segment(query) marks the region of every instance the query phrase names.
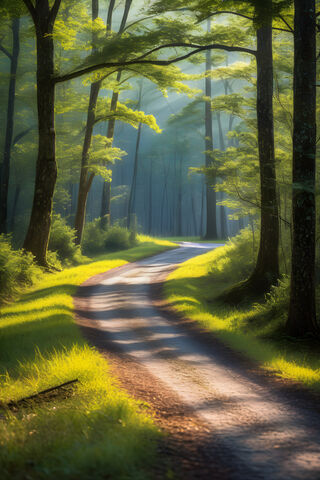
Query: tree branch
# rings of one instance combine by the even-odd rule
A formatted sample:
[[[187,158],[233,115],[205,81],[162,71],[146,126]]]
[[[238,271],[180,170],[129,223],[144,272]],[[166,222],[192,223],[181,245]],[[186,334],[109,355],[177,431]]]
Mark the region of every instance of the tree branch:
[[[23,0],[23,1],[31,16],[35,25],[37,24],[38,17],[37,19],[37,13],[35,8],[31,0]]]
[[[8,50],[0,43],[0,51],[1,51],[11,60],[12,60],[12,56]]]
[[[285,19],[282,15],[280,15],[278,16],[280,20],[282,20],[283,23],[287,26],[289,30],[284,30],[286,31],[290,31],[290,33],[294,33],[294,30],[290,25]]]
[[[221,14],[228,14],[237,16],[253,21],[255,17],[251,17],[247,15],[236,12],[228,11],[220,11],[218,12],[214,12],[209,15],[212,16],[213,16]],[[279,15],[279,18],[287,25],[288,29],[286,29],[279,27],[272,27],[273,30],[275,30],[290,33],[294,33],[293,29],[292,28],[286,21],[283,17]]]
[[[237,52],[244,53],[256,56],[256,51],[251,49],[233,46],[235,47],[219,44],[212,44],[203,46],[195,44],[179,43],[173,43],[171,44],[163,45],[155,48],[147,52],[143,55],[134,60],[115,62],[105,62],[90,66],[67,74],[54,77],[53,79],[55,83],[59,83],[73,79],[100,69],[118,67],[124,68],[127,66],[137,65],[142,64],[147,65],[168,66],[174,63],[180,62],[187,59],[193,55],[207,50],[216,49],[224,50],[232,52]],[[145,60],[146,57],[156,52],[166,48],[177,48],[175,47],[193,48],[194,50],[184,55],[168,60]]]
[[[53,26],[55,22],[59,9],[61,4],[61,0],[55,0],[54,4],[51,9],[49,19],[50,24]]]
[[[14,137],[12,144],[14,146],[16,144],[25,136],[33,129],[36,127],[34,126],[32,126],[27,129],[21,132]]]

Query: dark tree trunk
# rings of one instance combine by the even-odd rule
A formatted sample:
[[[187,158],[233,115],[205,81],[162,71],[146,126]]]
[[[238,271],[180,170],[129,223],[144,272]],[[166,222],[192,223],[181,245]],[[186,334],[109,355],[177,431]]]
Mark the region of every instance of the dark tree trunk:
[[[14,196],[12,209],[11,220],[10,231],[12,232],[14,231],[16,214],[17,212],[17,207],[21,191],[21,186],[19,183],[17,186],[16,184]]]
[[[138,129],[137,139],[136,144],[134,162],[134,167],[131,186],[130,189],[128,204],[127,225],[128,228],[130,228],[130,221],[132,214],[134,210],[134,205],[135,195],[136,183],[138,168],[139,150],[141,137],[142,125],[140,122]]]
[[[12,33],[13,45],[11,57],[9,89],[6,124],[6,128],[3,159],[1,172],[0,199],[0,233],[7,233],[8,199],[10,168],[11,149],[12,145],[14,121],[15,96],[16,84],[16,79],[20,46],[19,32],[20,28],[20,19],[15,17],[12,21]]]
[[[221,237],[222,239],[226,239],[228,237],[227,218],[225,206],[221,205],[223,206],[220,206],[220,223]],[[221,200],[223,200],[223,192],[221,192]]]
[[[315,0],[295,0],[294,41],[294,121],[293,144],[293,177],[292,200],[293,233],[291,283],[289,314],[286,326],[287,331],[290,335],[300,337],[310,334],[318,333],[318,327],[316,323],[315,290],[315,209],[315,168],[316,146],[316,27]]]
[[[102,220],[102,223],[104,223],[104,219],[106,215],[109,215],[109,220],[111,213],[111,180],[109,181],[105,181],[103,185],[102,193],[101,204],[100,216]],[[107,134],[106,136],[111,142],[114,136],[115,124],[115,119],[113,118],[109,120],[108,125]],[[110,112],[116,112],[119,96],[119,92],[113,92],[111,100]],[[117,76],[117,82],[120,82],[121,78],[121,70]]]
[[[100,80],[92,84],[90,88],[90,96],[89,103],[86,126],[85,135],[82,152],[81,163],[81,168],[79,186],[77,206],[75,221],[76,240],[76,244],[80,245],[85,221],[87,197],[93,180],[93,175],[88,172],[89,165],[88,161],[89,151],[91,144],[93,129],[95,121],[95,111],[101,84]]]
[[[24,248],[32,253],[40,265],[47,266],[47,250],[50,232],[53,197],[57,174],[57,168],[55,154],[55,121],[54,114],[55,86],[53,78],[54,72],[54,44],[52,35],[54,19],[50,12],[48,0],[36,1],[36,15],[35,19],[37,51],[37,89],[38,123],[39,138],[38,155],[36,167],[35,183],[33,203],[30,221],[24,244]]]
[[[177,208],[177,219],[178,225],[177,234],[178,236],[182,236],[182,155],[180,155],[179,164],[179,174],[178,187]]]
[[[149,194],[148,205],[148,234],[151,235],[153,226],[153,217],[152,219],[153,213],[153,161],[151,158],[150,162],[149,179]]]
[[[139,123],[135,149],[134,164],[132,180],[130,188],[128,204],[127,221],[127,228],[130,228],[130,224],[134,208],[135,193],[137,176],[138,169],[139,153],[142,129],[142,125],[143,124]],[[142,82],[141,82],[139,91],[139,95],[137,108],[139,111],[141,107],[142,91]]]
[[[211,106],[212,88],[212,82],[211,77],[206,77],[205,82],[205,95],[210,99],[205,102],[205,148],[206,152],[205,157],[205,166],[210,167],[213,161],[212,158],[208,152],[212,152],[213,148],[212,112]],[[214,187],[215,183],[215,179],[210,185],[206,184],[206,210],[207,214],[206,229],[205,239],[213,239],[217,238],[217,229],[216,206],[216,192]],[[210,72],[212,67],[211,52],[209,49],[206,53],[206,71]],[[208,21],[208,31],[210,31],[210,21]]]
[[[271,286],[276,283],[279,277],[279,262],[278,258],[279,240],[279,222],[276,177],[274,142],[273,103],[273,65],[272,42],[272,19],[268,23],[258,29],[257,34],[257,112],[259,156],[261,199],[261,218],[260,241],[258,256],[255,268],[248,281],[257,293],[263,293],[269,290]]]
[[[76,237],[75,241],[79,246],[81,243],[86,214],[87,197],[94,177],[92,173],[89,173],[89,152],[91,144],[94,125],[95,123],[95,112],[102,81],[101,80],[91,84],[90,91],[89,102],[83,147],[82,149],[81,164],[78,197],[74,229],[75,227]],[[99,14],[99,0],[92,0],[92,21],[96,20]],[[96,49],[95,45],[96,39],[96,35],[92,34],[92,47],[93,53]]]
[[[236,304],[249,295],[260,295],[270,290],[271,286],[275,284],[279,277],[279,222],[274,143],[273,104],[273,66],[272,43],[272,18],[257,30],[257,120],[261,200],[261,222],[259,251],[255,267],[249,278],[228,291],[220,297],[230,303]]]

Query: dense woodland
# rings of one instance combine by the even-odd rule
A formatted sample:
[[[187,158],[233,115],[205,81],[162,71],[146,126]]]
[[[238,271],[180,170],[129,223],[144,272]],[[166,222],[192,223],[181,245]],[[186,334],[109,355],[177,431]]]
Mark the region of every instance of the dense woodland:
[[[307,389],[320,392],[319,327],[320,306],[319,115],[319,62],[320,0],[0,0],[0,473],[3,480],[99,480],[112,479],[153,480],[157,478],[286,479],[319,478],[319,414]],[[179,476],[179,462],[188,472]]]
[[[291,275],[291,299],[287,327],[291,335],[316,334],[315,286],[317,169],[316,164],[316,87],[316,6],[314,1],[265,0],[231,1],[113,1],[33,0],[1,1],[0,67],[1,71],[1,224],[2,241],[31,253],[41,267],[54,268],[63,234],[69,236],[79,255],[101,250],[106,232],[126,227],[133,237],[137,231],[159,236],[196,236],[208,239],[225,239],[245,228],[250,229],[253,243],[260,242],[254,269],[248,278],[225,293],[225,301],[237,302],[250,292],[267,293],[283,274]]]

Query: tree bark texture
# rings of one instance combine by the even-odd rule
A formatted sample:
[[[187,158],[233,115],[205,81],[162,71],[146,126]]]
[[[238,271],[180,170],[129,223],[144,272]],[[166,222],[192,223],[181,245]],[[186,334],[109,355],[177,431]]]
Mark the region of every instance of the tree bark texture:
[[[212,95],[212,82],[211,77],[205,77],[205,94],[208,99],[205,103],[205,148],[206,152],[205,157],[205,166],[210,167],[212,163],[212,158],[208,152],[213,151],[213,140],[212,117],[211,101]],[[217,239],[217,227],[216,202],[215,179],[212,184],[206,184],[206,228],[205,239]],[[206,53],[206,72],[210,72],[212,67],[211,52],[209,49]],[[208,31],[210,31],[210,20],[208,23]]]
[[[134,201],[136,184],[138,168],[139,154],[140,143],[141,139],[142,125],[143,124],[139,123],[135,149],[134,164],[132,180],[130,188],[128,204],[127,223],[127,228],[130,228],[130,222],[132,217],[134,206]],[[137,108],[139,110],[141,109],[142,91],[142,83],[141,83],[139,91],[138,103]]]
[[[8,229],[7,221],[8,217],[8,196],[10,172],[10,163],[12,143],[13,136],[14,122],[15,95],[16,87],[16,79],[20,46],[20,40],[19,36],[20,26],[20,18],[14,18],[11,25],[12,31],[12,38],[13,42],[12,47],[12,51],[10,61],[10,75],[7,112],[6,121],[6,128],[3,159],[1,171],[0,202],[0,233],[7,233]]]
[[[255,268],[249,280],[254,289],[259,293],[263,293],[269,290],[271,286],[277,282],[279,275],[279,262],[278,258],[279,240],[279,220],[276,181],[276,173],[274,143],[273,100],[273,65],[272,42],[272,20],[270,19],[269,24],[265,24],[257,30],[257,112],[260,179],[261,203],[261,218],[260,241],[258,256]]]
[[[52,35],[54,22],[50,10],[48,0],[37,0],[35,10],[35,19],[37,54],[37,97],[39,141],[36,168],[34,196],[29,226],[24,243],[24,248],[32,253],[40,265],[47,266],[46,256],[50,232],[53,196],[57,175],[57,168],[55,154],[55,120],[54,116],[55,84],[53,79],[54,73],[54,43]]]
[[[299,337],[318,332],[316,321],[315,292],[315,230],[316,222],[315,187],[316,127],[316,25],[315,0],[295,0],[294,39],[294,116],[293,149],[292,221],[293,227],[291,282],[289,313],[286,326],[287,331],[290,335]]]
[[[88,170],[89,168],[89,164],[88,160],[92,137],[93,130],[95,122],[95,113],[101,82],[99,81],[92,84],[90,88],[90,94],[84,142],[83,145],[81,161],[81,167],[78,196],[77,207],[75,219],[76,243],[80,246],[85,221],[86,207],[88,193],[93,180],[92,175]]]
[[[101,203],[101,207],[100,216],[102,220],[106,215],[111,215],[111,181],[105,181],[103,185]],[[108,123],[107,135],[106,135],[108,139],[112,140],[114,136],[115,124],[115,118],[111,118]],[[119,92],[114,91],[112,95],[111,102],[110,111],[115,112],[117,108],[117,105],[119,97]],[[123,72],[119,71],[117,77],[117,82],[120,82],[122,73]]]

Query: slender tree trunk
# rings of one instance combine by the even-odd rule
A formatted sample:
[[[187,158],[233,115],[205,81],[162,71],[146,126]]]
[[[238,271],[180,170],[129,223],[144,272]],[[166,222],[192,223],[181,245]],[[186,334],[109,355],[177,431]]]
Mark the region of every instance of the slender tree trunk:
[[[208,99],[205,103],[205,148],[206,152],[205,157],[205,166],[210,167],[213,161],[212,158],[208,152],[212,152],[213,148],[212,112],[211,108],[212,86],[212,81],[210,77],[206,77],[205,82],[205,94]],[[206,206],[207,218],[205,239],[213,239],[217,238],[217,229],[216,206],[216,202],[215,179],[212,184],[206,184]],[[210,72],[212,67],[211,52],[209,49],[206,53],[206,71]],[[208,19],[208,31],[211,31],[211,23]]]
[[[177,201],[178,199],[177,206],[178,226],[178,233],[177,231],[178,236],[182,236],[182,155],[180,155],[179,164],[179,171],[178,196]]]
[[[216,114],[218,126],[219,136],[219,146],[221,151],[224,151],[225,149],[225,144],[224,137],[221,120],[221,116],[220,112],[217,112]]]
[[[197,225],[197,221],[195,205],[195,199],[194,194],[192,191],[191,198],[191,206],[192,212],[193,226],[194,234],[196,237],[198,229]]]
[[[130,228],[130,223],[132,215],[134,208],[134,201],[136,185],[137,175],[138,170],[139,152],[141,137],[142,128],[142,124],[139,123],[135,150],[134,163],[133,173],[129,196],[128,204],[127,221],[127,228]],[[143,83],[141,82],[139,90],[139,95],[137,107],[139,111],[141,107],[142,91]]]
[[[30,221],[24,244],[24,248],[32,253],[40,265],[47,266],[47,250],[50,232],[53,196],[57,175],[57,168],[55,154],[55,120],[54,116],[55,86],[53,79],[54,71],[54,45],[52,33],[54,21],[50,15],[49,1],[45,0],[40,3],[38,0],[36,4],[37,8],[36,38],[37,48],[37,95],[39,140],[33,203]]]
[[[221,237],[222,239],[226,239],[228,236],[227,219],[225,206],[221,205],[223,206],[220,206],[220,223]],[[223,192],[221,192],[221,202],[223,199]]]
[[[76,239],[76,243],[80,245],[85,221],[86,206],[88,194],[93,180],[92,175],[88,175],[88,154],[91,143],[95,118],[95,111],[102,82],[99,81],[92,84],[91,86],[85,138],[83,147],[80,179],[77,211],[75,221]],[[121,34],[125,26],[128,16],[132,1],[133,0],[126,0],[124,11],[120,28],[118,34]],[[115,2],[111,1],[108,11],[107,26],[107,32],[111,29],[112,23],[112,16]],[[99,5],[98,0],[92,0],[92,19],[94,20],[98,17]],[[121,75],[120,71],[117,75]],[[106,198],[110,197],[106,194]],[[116,102],[118,101],[118,96]]]
[[[11,25],[12,31],[13,47],[11,57],[9,89],[6,124],[6,129],[4,145],[4,152],[1,172],[0,199],[0,233],[7,233],[8,200],[10,169],[10,164],[12,141],[13,137],[14,119],[15,97],[16,83],[16,79],[20,46],[19,32],[20,28],[20,18],[14,18]]]
[[[149,179],[149,188],[148,211],[148,232],[149,236],[152,232],[153,224],[152,218],[153,212],[153,161],[151,158],[150,162]]]
[[[89,183],[93,182],[92,174],[89,173],[89,152],[91,144],[94,125],[95,123],[95,112],[102,81],[101,80],[91,84],[90,91],[89,102],[83,147],[82,150],[80,175],[78,197],[74,229],[75,227],[76,237],[75,241],[79,246],[81,243],[83,231],[85,222],[87,199],[90,187]],[[98,18],[99,12],[99,0],[92,0],[92,21],[94,21]],[[92,39],[92,50],[95,51],[96,36],[93,32]]]
[[[110,219],[111,211],[111,180],[109,181],[105,181],[103,185],[101,205],[100,216],[103,225],[104,221],[105,215],[109,215],[109,217],[105,217]],[[114,136],[115,124],[115,118],[111,118],[108,123],[107,135],[106,135],[108,139],[112,140]],[[119,96],[119,92],[114,91],[112,95],[111,101],[110,112],[116,112]],[[122,73],[123,72],[119,71],[117,77],[117,82],[120,82]]]
[[[270,19],[268,23],[258,29],[257,36],[257,112],[259,153],[261,200],[261,218],[260,241],[258,256],[255,268],[251,276],[248,281],[258,293],[263,293],[269,290],[271,286],[276,283],[279,277],[279,262],[278,258],[279,242],[279,220],[277,194],[274,143],[273,100],[273,65],[272,42],[272,20]]]
[[[293,144],[293,176],[292,199],[293,235],[290,300],[289,313],[286,328],[290,335],[300,337],[310,334],[318,334],[318,327],[316,321],[315,290],[315,227],[316,223],[315,188],[316,129],[316,25],[315,0],[295,0],[294,41],[294,121]]]
[[[132,181],[130,188],[129,198],[128,203],[127,226],[128,228],[130,228],[130,221],[134,208],[135,193],[137,176],[138,169],[139,151],[141,137],[142,125],[140,122],[138,129],[137,139],[136,144],[134,162],[134,167]]]
[[[80,177],[76,215],[75,218],[76,244],[80,245],[81,243],[82,236],[85,219],[87,199],[88,194],[93,178],[89,171],[89,151],[91,144],[92,137],[95,120],[95,111],[101,84],[100,80],[92,84],[90,88],[90,94],[89,103],[86,126],[85,135],[82,152]]]
[[[10,231],[12,232],[14,231],[16,214],[17,212],[17,207],[21,191],[21,186],[19,183],[17,186],[16,184],[15,190],[13,202],[11,218]]]

